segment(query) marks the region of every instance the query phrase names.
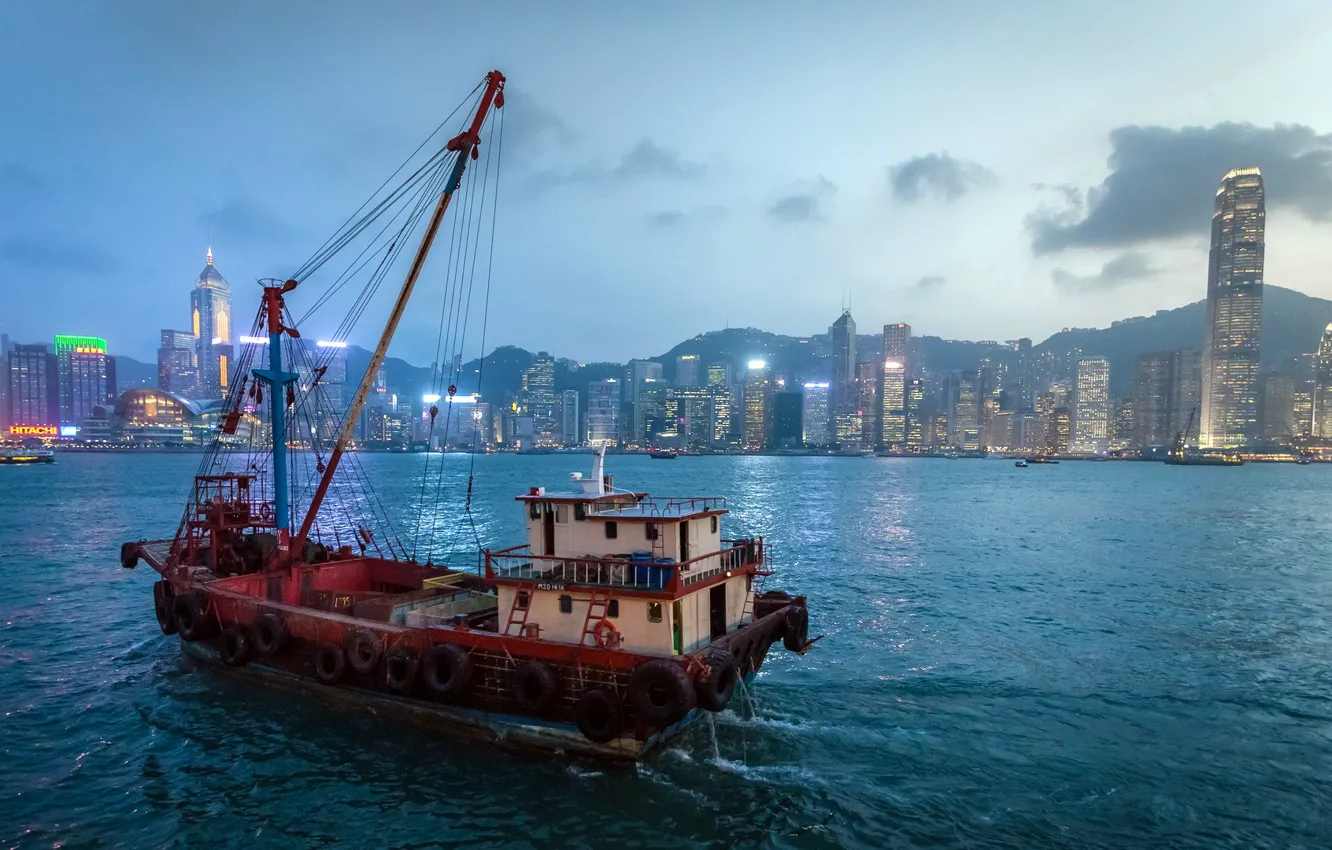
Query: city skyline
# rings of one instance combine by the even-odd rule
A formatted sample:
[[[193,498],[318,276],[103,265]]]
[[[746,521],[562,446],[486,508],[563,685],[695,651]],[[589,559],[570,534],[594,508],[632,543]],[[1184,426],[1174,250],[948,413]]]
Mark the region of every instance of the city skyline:
[[[947,36],[950,13],[926,7],[850,6],[771,16],[697,6],[602,15],[595,6],[510,16],[501,4],[445,29],[446,10],[346,10],[325,34],[343,44],[378,36],[396,47],[355,77],[301,34],[314,16],[298,4],[163,14],[166,4],[140,1],[69,17],[41,4],[5,8],[0,106],[25,132],[0,142],[0,190],[8,200],[0,249],[0,284],[35,308],[4,322],[14,339],[47,339],[39,314],[58,303],[74,328],[103,316],[118,326],[181,327],[163,293],[211,240],[236,287],[292,270],[460,97],[445,81],[472,79],[497,63],[510,70],[511,169],[502,200],[491,338],[588,359],[623,359],[666,348],[668,327],[696,333],[744,318],[780,333],[808,334],[807,316],[826,314],[848,290],[858,315],[909,322],[923,333],[958,339],[1042,338],[1059,327],[1104,325],[1130,296],[1148,312],[1187,300],[1200,287],[1199,259],[1206,250],[1206,192],[1229,167],[1253,162],[1267,174],[1271,223],[1285,235],[1268,250],[1267,280],[1318,295],[1332,295],[1332,247],[1322,238],[1332,185],[1325,162],[1332,116],[1318,85],[1297,70],[1328,41],[1327,14],[1285,8],[1235,29],[1223,8],[1204,16],[1151,6],[1012,15],[974,5],[965,38]],[[650,304],[660,322],[647,329],[610,327],[594,341],[577,333],[579,307],[607,299],[630,315]],[[791,131],[793,111],[803,105],[800,122],[830,129],[816,165]],[[1131,37],[1147,58],[1108,81],[1096,71]],[[150,362],[154,337],[103,335],[117,351]],[[712,51],[710,63],[684,64],[673,49],[685,33]],[[406,323],[400,353],[429,350],[427,328]],[[186,49],[204,31],[215,46],[214,62],[194,63]],[[36,33],[59,39],[68,60],[49,64]],[[468,47],[443,58],[430,33],[446,31]],[[278,43],[291,61],[261,74],[256,69]],[[423,301],[438,293],[433,265],[422,280]],[[834,53],[811,35],[834,33],[842,42]],[[1019,70],[1008,60],[1014,49],[1034,58]],[[581,59],[594,46],[606,52],[595,66]],[[1131,23],[1150,12],[1150,34]]]

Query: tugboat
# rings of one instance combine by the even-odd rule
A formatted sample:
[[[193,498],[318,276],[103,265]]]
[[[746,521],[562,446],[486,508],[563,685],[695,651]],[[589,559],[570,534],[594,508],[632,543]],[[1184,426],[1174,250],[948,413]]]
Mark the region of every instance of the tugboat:
[[[649,455],[651,459],[677,459],[679,455],[679,451],[672,449],[649,449]]]
[[[768,571],[763,537],[725,539],[721,527],[728,508],[721,497],[660,498],[614,487],[601,450],[588,477],[574,472],[563,491],[536,486],[518,497],[527,539],[505,549],[479,548],[483,567],[473,573],[421,560],[395,533],[374,533],[368,483],[351,448],[355,428],[442,219],[470,159],[475,161],[488,111],[502,108],[505,78],[496,70],[484,78],[471,124],[432,158],[439,182],[412,175],[439,198],[390,317],[326,457],[319,451],[315,424],[303,437],[297,429],[321,391],[322,365],[299,362],[305,351],[284,303],[299,281],[266,281],[254,333],[268,331],[268,369],[252,369],[243,357],[210,453],[204,460],[174,538],[127,542],[120,548],[123,568],[145,562],[162,577],[152,587],[156,618],[164,635],[178,634],[188,654],[258,680],[338,698],[388,714],[465,730],[506,744],[616,759],[640,759],[707,713],[725,710],[739,682],[753,679],[775,642],[800,655],[811,649],[806,598],[760,588]],[[310,460],[308,481],[287,480]],[[267,433],[266,449],[250,450]],[[430,408],[430,429],[441,411]],[[466,513],[472,511],[469,474]]]

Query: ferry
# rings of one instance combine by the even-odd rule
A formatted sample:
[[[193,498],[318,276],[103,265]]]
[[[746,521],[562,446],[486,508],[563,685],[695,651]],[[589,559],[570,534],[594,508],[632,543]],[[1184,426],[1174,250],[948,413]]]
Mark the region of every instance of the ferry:
[[[365,518],[346,519],[374,502],[349,442],[442,219],[469,163],[476,160],[487,112],[502,108],[505,77],[495,70],[478,86],[472,122],[431,160],[439,199],[393,309],[327,456],[320,450],[306,482],[293,479],[301,458],[288,456],[286,436],[317,407],[322,365],[306,364],[286,304],[300,280],[265,281],[255,332],[268,331],[267,369],[241,361],[218,432],[194,482],[174,537],[124,542],[119,555],[122,568],[145,563],[159,575],[151,596],[161,633],[178,636],[188,654],[243,676],[391,715],[474,734],[507,745],[622,760],[642,759],[708,713],[726,710],[741,683],[752,681],[775,644],[800,655],[812,648],[806,598],[761,587],[770,570],[763,536],[726,537],[727,501],[714,496],[662,497],[614,486],[601,449],[588,472],[577,471],[558,486],[537,485],[515,496],[525,535],[505,548],[480,546],[478,568],[442,565]],[[471,521],[472,475],[468,477],[465,513],[446,518],[457,528]],[[429,409],[432,429],[440,410]]]
[[[0,465],[14,465],[47,464],[54,462],[54,451],[47,449],[15,448],[10,447],[0,447]]]

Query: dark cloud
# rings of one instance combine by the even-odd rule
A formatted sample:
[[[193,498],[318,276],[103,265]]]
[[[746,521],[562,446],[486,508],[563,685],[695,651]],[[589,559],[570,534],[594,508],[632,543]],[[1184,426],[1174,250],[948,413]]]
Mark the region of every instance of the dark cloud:
[[[994,175],[986,168],[976,163],[955,159],[945,152],[941,154],[930,154],[913,158],[889,168],[889,184],[893,197],[899,201],[914,202],[928,196],[933,196],[948,202],[956,201],[972,189],[988,185],[994,181]]]
[[[836,185],[820,175],[810,188],[781,197],[768,207],[767,214],[776,219],[789,222],[803,222],[820,221],[825,217],[821,208],[822,201],[836,192]]]
[[[933,291],[942,287],[946,282],[946,278],[942,276],[933,275],[920,278],[915,284],[914,289],[921,291]]]
[[[116,261],[88,246],[65,241],[57,237],[35,236],[0,236],[0,263],[11,263],[28,268],[61,272],[84,273],[105,272],[119,266]]]
[[[1051,276],[1056,288],[1063,292],[1071,294],[1088,294],[1115,289],[1156,276],[1160,270],[1151,266],[1146,256],[1138,252],[1127,252],[1104,263],[1099,272],[1091,275],[1077,275],[1062,268],[1057,268],[1052,271]]]
[[[554,145],[565,147],[575,144],[579,139],[579,133],[555,112],[543,106],[532,96],[523,90],[506,85],[505,94],[505,105],[502,111],[504,123],[504,132],[510,145],[507,150],[526,151]]]
[[[672,227],[681,223],[684,218],[684,213],[677,210],[671,210],[667,211],[661,211],[648,216],[649,223],[658,227]]]
[[[300,235],[300,231],[263,204],[253,199],[233,197],[215,209],[199,217],[199,224],[214,236],[239,241],[259,242],[271,244],[284,242]]]
[[[1269,128],[1237,123],[1224,123],[1213,126],[1176,129],[1152,126],[1125,126],[1110,132],[1109,176],[1098,186],[1083,192],[1065,192],[1063,207],[1040,209],[1027,220],[1036,254],[1078,247],[1129,246],[1143,241],[1209,232],[1212,200],[1223,175],[1233,168],[1256,165],[1263,171],[1268,204],[1289,207],[1315,222],[1332,218],[1332,135],[1321,135],[1302,125],[1279,125]]]

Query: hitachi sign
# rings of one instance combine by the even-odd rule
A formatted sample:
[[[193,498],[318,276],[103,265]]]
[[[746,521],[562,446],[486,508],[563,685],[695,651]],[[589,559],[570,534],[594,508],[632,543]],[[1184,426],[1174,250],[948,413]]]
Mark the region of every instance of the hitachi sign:
[[[9,428],[9,434],[19,436],[56,436],[58,432],[57,426],[39,425],[11,425]]]

